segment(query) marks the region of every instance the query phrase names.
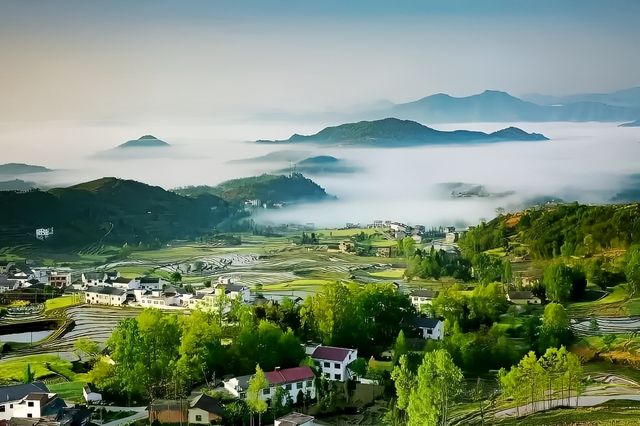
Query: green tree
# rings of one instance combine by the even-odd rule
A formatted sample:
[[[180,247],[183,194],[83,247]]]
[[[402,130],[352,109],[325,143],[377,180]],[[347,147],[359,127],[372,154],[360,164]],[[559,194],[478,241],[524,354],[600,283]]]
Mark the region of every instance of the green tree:
[[[249,381],[247,391],[247,404],[251,412],[258,414],[258,425],[260,426],[262,415],[268,409],[267,403],[261,397],[262,390],[269,387],[269,383],[266,378],[264,373],[260,366],[256,364],[255,373]],[[251,415],[251,422],[253,425],[253,414]]]
[[[628,251],[626,257],[626,263],[624,271],[628,284],[630,296],[633,297],[640,289],[640,246],[632,246]]]
[[[178,271],[174,271],[170,276],[170,281],[175,284],[176,283],[180,283],[182,280],[182,276],[180,272]]]
[[[572,291],[573,281],[573,274],[571,268],[560,261],[555,261],[545,268],[543,276],[543,281],[547,298],[552,301],[562,303],[568,301]]]
[[[507,257],[503,262],[502,282],[508,285],[511,284],[512,280],[513,280],[513,275],[511,263]]]
[[[399,411],[399,416],[402,422],[406,421],[407,416],[406,414],[409,403],[411,393],[414,388],[416,380],[408,365],[408,359],[406,355],[402,355],[399,360],[399,364],[394,368],[391,374],[391,377],[394,382],[396,394],[396,406]]]
[[[404,331],[400,330],[396,339],[395,343],[393,347],[393,363],[394,365],[398,363],[401,356],[407,354],[409,349],[405,338]]]
[[[461,384],[463,380],[462,372],[455,364],[446,350],[440,349],[432,352],[427,352],[417,372],[416,383],[410,394],[407,409],[409,426],[447,424],[449,407],[461,390]]]
[[[23,383],[27,384],[33,382],[35,377],[34,378],[34,373],[30,366],[29,362],[25,367],[23,373]]]
[[[85,337],[80,337],[75,341],[74,346],[75,351],[81,355],[85,355],[92,363],[99,357],[102,352],[100,346],[96,342],[89,339]]]

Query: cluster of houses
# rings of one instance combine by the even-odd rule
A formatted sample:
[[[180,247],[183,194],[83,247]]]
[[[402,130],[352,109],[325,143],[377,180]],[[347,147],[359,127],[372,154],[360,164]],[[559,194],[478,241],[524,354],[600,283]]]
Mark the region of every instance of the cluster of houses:
[[[211,287],[196,290],[194,295],[181,287],[173,286],[167,281],[159,277],[139,277],[132,279],[123,278],[116,272],[100,272],[98,273],[82,273],[82,282],[86,303],[119,306],[126,303],[133,306],[148,307],[163,309],[217,309],[223,296],[229,301],[239,299],[244,303],[248,303],[251,297],[250,290],[247,286],[235,284],[230,277],[220,277],[217,283]]]
[[[0,293],[25,288],[42,289],[46,286],[51,286],[55,288],[64,288],[71,284],[71,269],[67,268],[31,268],[23,264],[19,265],[12,261],[4,260],[0,260]]]
[[[0,424],[15,426],[88,426],[91,419],[91,411],[85,408],[68,407],[64,400],[56,394],[51,392],[43,382],[33,382],[31,383],[0,387]]]

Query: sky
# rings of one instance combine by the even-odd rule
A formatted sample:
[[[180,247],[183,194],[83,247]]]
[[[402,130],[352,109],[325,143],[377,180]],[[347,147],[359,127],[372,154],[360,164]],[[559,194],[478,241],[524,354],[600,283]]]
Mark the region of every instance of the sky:
[[[514,94],[539,93],[558,95],[586,92],[604,92],[640,85],[640,55],[636,55],[640,31],[640,1],[557,0],[544,2],[513,0],[390,1],[194,0],[72,0],[3,0],[0,4],[0,123],[58,120],[133,123],[143,121],[190,120],[221,122],[276,112],[308,112],[347,109],[384,100],[403,102],[440,92],[464,96],[488,89],[504,90]]]

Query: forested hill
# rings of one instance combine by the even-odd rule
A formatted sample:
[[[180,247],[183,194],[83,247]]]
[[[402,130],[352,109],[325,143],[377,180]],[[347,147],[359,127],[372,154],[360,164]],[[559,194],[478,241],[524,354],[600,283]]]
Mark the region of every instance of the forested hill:
[[[203,194],[213,194],[218,196],[230,203],[235,204],[242,203],[246,200],[257,199],[266,204],[285,202],[318,201],[331,198],[321,186],[299,173],[294,173],[290,175],[278,175],[264,174],[260,176],[235,179],[224,182],[214,187],[208,186],[195,186],[175,189],[176,193],[187,196],[197,196]]]
[[[487,223],[474,227],[462,237],[459,244],[465,254],[470,255],[499,247],[512,248],[521,244],[521,250],[536,258],[549,258],[559,255],[583,255],[613,248],[626,248],[635,243],[640,243],[640,203],[596,206],[581,205],[574,203],[524,211],[514,214],[502,215]]]
[[[58,188],[47,191],[36,190],[24,193],[10,192],[0,192],[0,239],[5,243],[35,242],[35,228],[54,227],[54,236],[43,244],[58,246],[81,246],[94,243],[159,243],[177,238],[185,238],[207,232],[228,216],[228,204],[210,193],[195,198],[184,197],[157,187],[130,180],[123,180],[115,178],[104,178],[65,188]]]
[[[382,147],[386,148],[443,144],[476,143],[502,142],[509,141],[544,141],[549,139],[543,135],[536,133],[528,133],[518,128],[510,127],[491,133],[465,130],[441,131],[428,127],[414,121],[391,118],[387,118],[380,120],[348,123],[332,127],[328,127],[313,135],[303,135],[295,134],[286,140],[259,140],[258,143],[286,144],[310,143],[325,144],[356,145],[371,147]]]

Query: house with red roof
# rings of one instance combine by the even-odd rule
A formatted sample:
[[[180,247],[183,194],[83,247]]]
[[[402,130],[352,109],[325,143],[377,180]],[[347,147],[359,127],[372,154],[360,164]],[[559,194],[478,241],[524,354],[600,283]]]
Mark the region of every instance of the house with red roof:
[[[351,373],[348,368],[349,364],[357,359],[357,349],[327,346],[317,345],[319,346],[310,346],[306,348],[307,354],[311,356],[322,375],[328,380],[332,380],[345,382],[351,378]]]
[[[261,395],[261,399],[266,400],[271,400],[275,393],[276,387],[282,387],[285,392],[283,402],[285,403],[288,395],[294,403],[302,400],[302,398],[311,399],[316,399],[316,392],[314,380],[315,376],[312,370],[307,366],[289,368],[283,369],[277,368],[273,371],[265,372],[265,377],[269,383],[269,387],[262,390]],[[248,375],[244,376],[238,376],[223,382],[225,389],[235,397],[245,398],[250,379],[254,375]]]

